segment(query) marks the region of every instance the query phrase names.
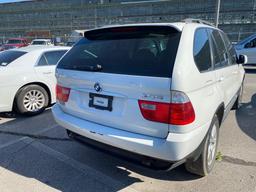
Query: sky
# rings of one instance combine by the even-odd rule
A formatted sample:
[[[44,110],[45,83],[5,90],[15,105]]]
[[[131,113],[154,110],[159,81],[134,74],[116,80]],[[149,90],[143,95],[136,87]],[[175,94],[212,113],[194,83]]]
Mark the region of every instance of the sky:
[[[23,0],[0,0],[0,3],[5,3],[14,2],[25,1]]]

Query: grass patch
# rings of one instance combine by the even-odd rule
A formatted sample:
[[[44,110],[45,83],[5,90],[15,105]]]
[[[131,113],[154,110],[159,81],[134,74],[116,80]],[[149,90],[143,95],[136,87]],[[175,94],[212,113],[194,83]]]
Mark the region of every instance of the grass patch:
[[[222,161],[223,158],[221,157],[223,156],[221,152],[219,151],[218,150],[216,157],[217,162],[218,161]]]

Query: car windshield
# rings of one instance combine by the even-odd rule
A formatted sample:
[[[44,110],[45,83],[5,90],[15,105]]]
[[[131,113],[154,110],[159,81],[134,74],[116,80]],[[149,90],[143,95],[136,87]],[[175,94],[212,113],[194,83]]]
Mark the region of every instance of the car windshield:
[[[2,51],[4,52],[0,52],[0,66],[6,66],[12,62],[25,54],[26,54],[26,52],[20,51]]]
[[[142,26],[144,27],[128,27],[104,29],[87,32],[86,37],[79,41],[64,57],[59,63],[58,68],[86,71],[98,71],[107,73],[111,73],[131,75],[167,77],[171,76],[174,63],[179,42],[180,34],[177,30],[167,26],[148,27]]]
[[[7,40],[7,44],[18,44],[22,43],[22,40],[14,39],[9,39],[11,40]]]
[[[46,43],[46,41],[34,41],[33,40],[32,45],[45,45]]]

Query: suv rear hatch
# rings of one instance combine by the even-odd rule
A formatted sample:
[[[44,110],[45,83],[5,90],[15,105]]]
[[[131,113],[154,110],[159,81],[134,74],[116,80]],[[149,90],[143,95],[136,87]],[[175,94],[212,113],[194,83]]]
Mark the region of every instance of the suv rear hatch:
[[[99,29],[85,32],[85,37],[78,42],[62,59],[59,63],[57,67],[58,90],[68,88],[68,92],[69,96],[67,100],[59,102],[62,109],[65,112],[91,122],[127,131],[155,137],[164,138],[168,135],[169,125],[164,122],[146,119],[142,113],[143,107],[150,107],[150,105],[141,103],[143,101],[170,103],[171,91],[170,93],[172,71],[176,56],[181,32],[170,26],[132,26],[128,27],[116,27]],[[161,114],[158,115],[161,120]]]

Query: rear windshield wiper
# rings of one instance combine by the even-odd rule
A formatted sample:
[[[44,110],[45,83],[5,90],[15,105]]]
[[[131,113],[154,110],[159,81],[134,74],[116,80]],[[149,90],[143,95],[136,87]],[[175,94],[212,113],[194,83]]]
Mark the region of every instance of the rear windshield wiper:
[[[75,70],[91,71],[97,72],[95,71],[101,71],[103,69],[101,65],[97,64],[98,65],[74,65],[72,68]]]

